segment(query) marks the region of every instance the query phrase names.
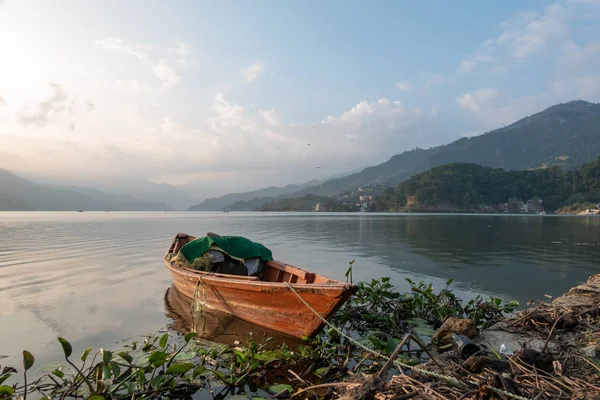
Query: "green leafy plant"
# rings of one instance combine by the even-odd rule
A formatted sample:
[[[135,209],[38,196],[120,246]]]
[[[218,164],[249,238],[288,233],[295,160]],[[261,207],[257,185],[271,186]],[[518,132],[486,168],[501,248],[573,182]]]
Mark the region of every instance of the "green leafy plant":
[[[478,296],[474,299],[469,300],[464,308],[464,313],[466,316],[474,321],[475,325],[484,329],[489,326],[493,322],[501,318],[506,314],[512,313],[515,309],[519,307],[520,303],[516,300],[512,300],[507,303],[503,303],[502,299],[496,297],[494,298],[489,298],[484,300],[481,296]]]
[[[353,283],[352,273],[353,271],[353,263],[356,261],[354,260],[353,260],[349,262],[349,267],[345,274],[346,279],[346,283],[348,283],[348,278],[350,281],[350,283]]]
[[[127,399],[141,397],[182,398],[216,384],[241,393],[257,393],[262,398],[293,391],[300,385],[325,383],[345,379],[350,371],[372,373],[377,371],[383,366],[355,344],[357,342],[388,355],[397,347],[405,333],[411,330],[420,337],[431,337],[435,326],[446,316],[471,317],[477,326],[483,326],[518,307],[518,302],[503,303],[499,298],[483,299],[479,297],[468,301],[464,307],[450,289],[451,280],[438,292],[432,285],[408,280],[411,290],[403,294],[396,291],[389,277],[358,283],[358,291],[338,312],[330,321],[355,339],[350,340],[332,327],[313,338],[304,338],[296,348],[292,349],[283,344],[275,345],[271,337],[258,342],[250,333],[246,346],[209,343],[199,340],[194,332],[179,338],[168,333],[145,338],[142,342],[130,342],[120,352],[101,349],[91,357],[92,348],[85,349],[77,361],[73,359],[73,346],[64,338],[58,338],[68,366],[46,368],[47,373],[28,385],[27,371],[34,365],[34,357],[27,351],[23,352],[23,385],[7,386],[6,381],[18,371],[6,366],[0,375],[0,399],[20,396],[25,400],[28,394],[41,395],[45,398]],[[425,361],[426,345],[419,339],[416,343],[420,348],[399,356],[405,363],[414,364]],[[352,282],[352,261],[346,277]]]

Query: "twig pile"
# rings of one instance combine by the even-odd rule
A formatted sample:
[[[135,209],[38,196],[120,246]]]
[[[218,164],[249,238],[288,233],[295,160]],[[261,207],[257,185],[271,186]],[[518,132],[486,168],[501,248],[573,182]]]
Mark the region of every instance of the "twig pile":
[[[511,358],[510,365],[512,373],[507,371],[501,372],[487,368],[477,374],[472,374],[465,370],[459,362],[447,359],[444,366],[445,371],[453,371],[452,376],[458,380],[465,383],[464,387],[457,387],[440,379],[435,379],[415,372],[409,375],[404,374],[393,377],[387,386],[387,390],[375,398],[382,399],[396,399],[400,396],[407,396],[411,393],[415,398],[456,400],[461,399],[508,399],[512,397],[494,391],[490,388],[496,388],[523,398],[534,399],[574,399],[585,400],[598,399],[600,395],[600,368],[595,376],[568,376],[560,372],[558,364],[554,372],[546,372],[525,364],[519,360]],[[467,382],[476,382],[480,385],[466,384]]]
[[[382,391],[372,396],[364,396],[365,391],[341,391],[341,396],[355,400],[365,400],[373,398],[380,400],[422,399],[449,400],[533,399],[537,400],[564,399],[586,400],[600,399],[600,274],[591,277],[586,283],[572,289],[567,293],[549,302],[539,302],[515,315],[501,321],[481,333],[475,341],[482,347],[481,351],[462,361],[454,352],[444,354],[418,367],[438,375],[434,376],[416,370],[403,372],[381,385]],[[498,342],[512,341],[512,346],[520,346],[513,354],[506,357],[488,349],[498,349]],[[359,392],[361,396],[351,395]]]

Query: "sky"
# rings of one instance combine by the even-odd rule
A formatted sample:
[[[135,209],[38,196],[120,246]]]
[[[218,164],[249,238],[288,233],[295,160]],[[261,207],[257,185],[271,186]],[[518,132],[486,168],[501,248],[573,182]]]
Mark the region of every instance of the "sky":
[[[319,179],[383,162],[395,154],[418,147],[427,148],[498,128],[557,103],[579,99],[598,102],[600,97],[600,0],[522,1],[341,1],[306,1],[89,0],[0,0],[0,168],[64,182],[92,182],[96,180],[136,178],[182,186],[200,197]]]

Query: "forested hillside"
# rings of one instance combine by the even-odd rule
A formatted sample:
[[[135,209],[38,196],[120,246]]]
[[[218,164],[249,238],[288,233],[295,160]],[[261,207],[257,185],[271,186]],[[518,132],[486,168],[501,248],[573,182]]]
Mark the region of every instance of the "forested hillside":
[[[444,165],[416,175],[394,188],[390,188],[376,198],[376,210],[383,211],[410,209],[420,210],[437,209],[456,209],[472,210],[484,205],[492,206],[507,202],[509,198],[519,198],[525,200],[540,196],[546,210],[554,210],[571,204],[587,202],[596,203],[600,202],[600,157],[596,161],[583,165],[580,169],[566,170],[556,167],[526,171],[508,171],[501,169],[495,169],[470,163],[455,163]]]

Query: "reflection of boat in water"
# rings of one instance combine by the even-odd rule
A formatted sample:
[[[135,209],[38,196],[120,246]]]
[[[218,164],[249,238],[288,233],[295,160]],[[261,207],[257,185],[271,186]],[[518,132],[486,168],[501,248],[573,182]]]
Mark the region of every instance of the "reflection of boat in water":
[[[202,310],[196,310],[190,299],[184,296],[173,285],[166,290],[164,301],[167,316],[173,320],[170,328],[180,333],[185,334],[192,332],[196,332],[199,338],[207,341],[231,345],[238,340],[241,345],[247,346],[250,333],[252,333],[253,340],[259,344],[269,337],[275,339],[266,347],[277,346],[284,343],[292,349],[302,343],[300,339],[290,336],[255,325],[226,313],[206,308]]]
[[[181,232],[174,239],[165,256],[165,263],[172,275],[174,285],[180,294],[192,300],[197,292],[205,307],[227,313],[256,325],[300,338],[304,336],[315,336],[325,324],[315,313],[326,319],[332,316],[357,290],[358,286],[342,282],[271,259],[259,264],[259,273],[251,275],[249,270],[243,265],[239,268],[229,268],[229,272],[195,269],[186,266],[190,264],[177,264],[177,258],[180,253],[194,245],[200,243],[203,247],[209,243],[208,236],[200,239]],[[244,246],[257,245],[244,238],[230,236],[223,239],[224,244],[241,239]],[[190,263],[202,258],[194,256]]]

